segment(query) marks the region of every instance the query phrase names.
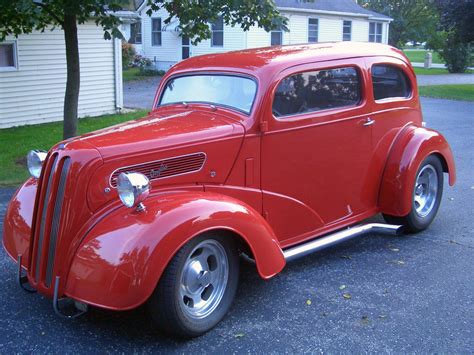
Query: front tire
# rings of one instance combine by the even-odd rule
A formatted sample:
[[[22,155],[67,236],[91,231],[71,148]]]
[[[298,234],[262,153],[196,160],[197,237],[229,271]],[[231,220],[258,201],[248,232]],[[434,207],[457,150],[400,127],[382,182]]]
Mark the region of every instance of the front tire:
[[[424,230],[431,224],[435,217],[439,208],[442,197],[443,189],[443,170],[442,165],[438,157],[430,155],[423,161],[418,170],[416,175],[413,194],[412,195],[412,209],[408,215],[401,217],[393,216],[384,214],[383,216],[387,223],[403,225],[406,232],[411,233],[415,233]]]
[[[152,318],[161,331],[173,335],[186,338],[199,336],[210,330],[223,318],[230,308],[238,286],[239,266],[239,259],[235,244],[230,236],[210,232],[193,239],[181,248],[168,265],[148,303]]]

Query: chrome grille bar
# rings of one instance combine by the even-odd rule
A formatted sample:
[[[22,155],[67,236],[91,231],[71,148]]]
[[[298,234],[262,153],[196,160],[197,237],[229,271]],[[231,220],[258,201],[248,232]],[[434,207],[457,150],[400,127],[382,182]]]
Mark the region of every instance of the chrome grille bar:
[[[45,283],[46,287],[50,287],[52,280],[54,263],[58,236],[59,232],[60,223],[64,194],[65,190],[66,180],[68,173],[70,165],[70,158],[64,158],[59,183],[58,185],[56,199],[55,199],[53,216],[49,243],[47,265]]]
[[[40,277],[41,259],[43,247],[44,238],[46,223],[48,201],[50,194],[52,181],[54,177],[54,173],[56,168],[58,157],[56,154],[53,158],[54,159],[50,170],[49,171],[49,176],[44,177],[48,179],[47,181],[47,185],[41,212],[41,217],[39,235],[37,243],[36,258],[36,264],[35,275],[36,281],[39,281]]]

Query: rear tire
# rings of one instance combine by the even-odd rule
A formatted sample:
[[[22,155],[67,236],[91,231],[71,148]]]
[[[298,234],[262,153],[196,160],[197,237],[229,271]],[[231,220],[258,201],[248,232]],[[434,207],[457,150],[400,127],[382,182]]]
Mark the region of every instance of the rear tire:
[[[149,310],[156,325],[162,332],[179,337],[188,338],[199,336],[207,332],[220,322],[230,308],[238,286],[239,268],[239,259],[235,244],[230,236],[213,232],[208,232],[191,240],[181,248],[168,265],[148,303]]]
[[[423,161],[418,170],[415,179],[414,190],[412,194],[412,209],[408,215],[401,217],[382,214],[387,223],[402,225],[404,226],[404,231],[408,233],[415,233],[426,229],[431,224],[435,217],[439,208],[442,197],[443,189],[443,169],[440,159],[434,155],[430,155]]]

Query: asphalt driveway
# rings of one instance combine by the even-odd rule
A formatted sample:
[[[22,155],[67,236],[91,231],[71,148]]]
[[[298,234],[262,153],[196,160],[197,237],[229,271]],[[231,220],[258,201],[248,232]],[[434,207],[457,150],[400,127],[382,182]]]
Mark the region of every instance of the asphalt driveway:
[[[441,130],[453,147],[458,170],[458,183],[453,189],[447,186],[437,219],[427,231],[411,237],[367,236],[310,256],[288,265],[280,275],[268,281],[261,281],[251,266],[244,265],[236,301],[224,321],[203,337],[186,342],[178,342],[163,337],[155,332],[143,308],[121,313],[93,309],[83,317],[72,321],[57,318],[52,310],[50,301],[34,294],[25,294],[15,283],[16,268],[4,251],[0,250],[0,353],[20,352],[59,353],[107,352],[240,353],[298,352],[355,353],[371,352],[470,353],[474,350],[474,183],[474,103],[432,99],[422,99],[424,115],[429,127]],[[0,222],[13,189],[0,189]]]
[[[153,77],[142,80],[125,82],[123,88],[124,105],[126,108],[143,109],[151,109],[156,91],[158,87],[161,77]]]

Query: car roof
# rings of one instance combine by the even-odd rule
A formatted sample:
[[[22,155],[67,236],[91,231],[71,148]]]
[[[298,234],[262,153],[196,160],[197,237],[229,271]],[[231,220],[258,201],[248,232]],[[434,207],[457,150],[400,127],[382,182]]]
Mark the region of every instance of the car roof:
[[[295,65],[320,61],[327,61],[339,59],[359,57],[382,56],[388,56],[397,58],[409,63],[407,59],[401,51],[391,46],[375,43],[347,42],[327,42],[323,43],[276,46],[250,49],[220,53],[216,53],[192,57],[177,64],[172,69],[172,73],[193,70],[226,70],[249,73],[259,76],[277,72]]]

